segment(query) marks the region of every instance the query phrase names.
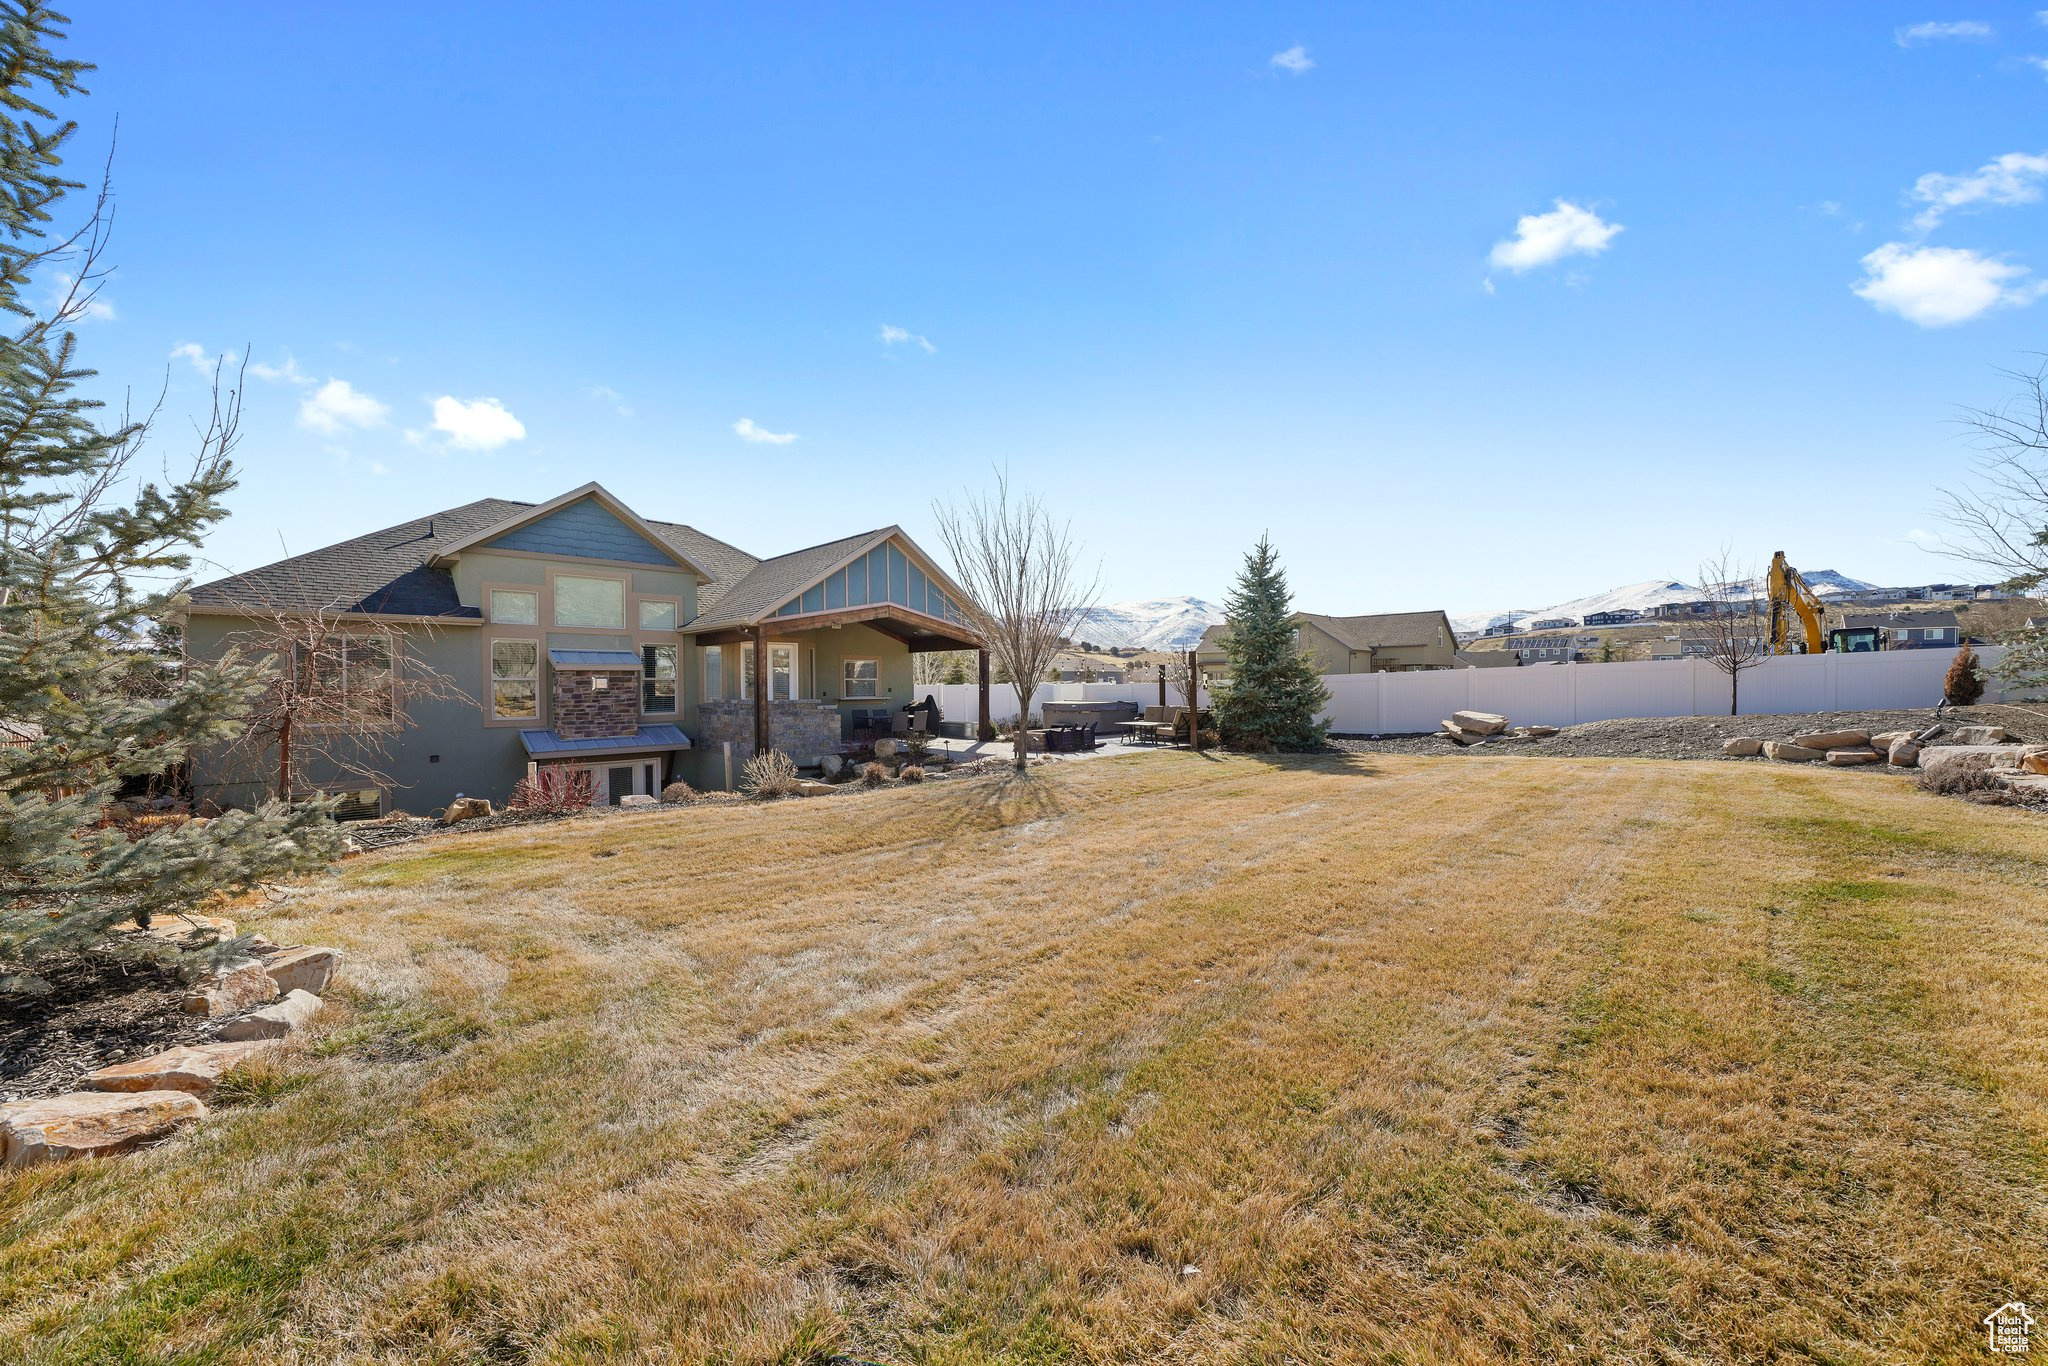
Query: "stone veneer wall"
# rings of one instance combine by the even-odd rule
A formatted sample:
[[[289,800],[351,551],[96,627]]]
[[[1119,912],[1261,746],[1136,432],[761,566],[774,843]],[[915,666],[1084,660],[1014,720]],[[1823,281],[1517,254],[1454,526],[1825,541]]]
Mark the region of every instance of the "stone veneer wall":
[[[639,670],[552,670],[550,719],[553,732],[564,739],[592,739],[634,735],[639,725]],[[609,680],[605,689],[594,688],[591,682],[599,677]]]
[[[841,743],[841,719],[837,706],[831,703],[808,701],[774,701],[770,703],[770,745],[786,753],[800,766],[814,766],[823,754],[836,752]],[[715,750],[728,739],[734,744],[736,762],[752,757],[754,750],[754,703],[750,700],[722,699],[704,701],[698,706],[699,731],[698,743],[706,750]]]

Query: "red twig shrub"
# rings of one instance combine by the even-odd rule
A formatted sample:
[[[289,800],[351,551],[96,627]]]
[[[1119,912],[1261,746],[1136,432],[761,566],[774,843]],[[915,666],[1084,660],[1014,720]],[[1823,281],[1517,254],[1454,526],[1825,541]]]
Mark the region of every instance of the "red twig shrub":
[[[506,804],[508,810],[525,813],[560,814],[590,808],[595,800],[595,784],[588,770],[551,766],[538,768],[534,775],[521,781],[514,789]]]

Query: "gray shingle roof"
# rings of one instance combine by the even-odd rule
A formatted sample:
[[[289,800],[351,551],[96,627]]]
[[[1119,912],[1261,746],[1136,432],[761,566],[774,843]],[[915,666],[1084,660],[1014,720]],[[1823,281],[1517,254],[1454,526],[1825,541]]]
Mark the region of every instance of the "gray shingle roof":
[[[1843,619],[1844,629],[1865,629],[1873,627],[1883,627],[1904,629],[1953,628],[1958,625],[1958,618],[1953,611],[1932,610],[1887,614],[1879,613],[1867,614],[1845,613]]]
[[[700,614],[690,625],[693,630],[706,631],[752,622],[818,581],[836,565],[889,530],[885,527],[758,562],[746,575],[723,590],[707,608],[700,597]]]
[[[1298,619],[1312,624],[1351,650],[1364,651],[1377,647],[1429,646],[1438,643],[1440,630],[1446,643],[1455,639],[1445,614],[1441,610],[1339,617],[1304,612],[1295,614]],[[1201,643],[1204,648],[1217,649],[1228,633],[1227,622],[1206,628]]]
[[[427,563],[435,554],[538,505],[504,499],[482,499],[232,576],[195,586],[190,595],[194,608],[303,611],[332,610],[476,620],[480,610],[460,604],[450,572]],[[700,605],[745,577],[760,561],[740,550],[683,524],[648,522],[650,527],[684,557],[720,577],[700,592]]]

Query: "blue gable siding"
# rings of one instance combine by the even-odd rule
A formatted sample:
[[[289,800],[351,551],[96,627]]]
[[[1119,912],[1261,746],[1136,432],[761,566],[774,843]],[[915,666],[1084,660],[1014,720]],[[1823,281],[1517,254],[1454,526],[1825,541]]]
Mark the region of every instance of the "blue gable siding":
[[[558,556],[668,565],[674,563],[672,557],[646,540],[594,499],[583,499],[490,542],[488,548]]]

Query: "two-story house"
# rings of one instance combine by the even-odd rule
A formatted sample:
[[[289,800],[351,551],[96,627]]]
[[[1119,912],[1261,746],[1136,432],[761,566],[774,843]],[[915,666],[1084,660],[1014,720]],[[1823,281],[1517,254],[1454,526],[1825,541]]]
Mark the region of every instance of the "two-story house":
[[[547,765],[590,770],[602,801],[653,793],[679,777],[700,786],[722,786],[726,759],[778,748],[806,766],[839,748],[855,727],[913,702],[912,653],[980,648],[955,585],[900,528],[890,526],[763,560],[687,525],[645,519],[594,482],[542,504],[483,499],[193,588],[183,624],[189,655],[214,659],[231,648],[275,651],[278,620],[315,615],[342,623],[352,639],[319,681],[353,717],[390,715],[385,734],[368,727],[360,755],[337,752],[294,785],[357,794],[361,804],[431,809],[462,793],[502,800],[520,779]],[[268,793],[270,757],[236,752],[195,756],[194,795],[225,806],[252,803]],[[413,660],[449,682],[460,695],[407,705],[391,677]],[[987,655],[981,652],[981,728],[987,727]]]
[[[1325,675],[1457,668],[1457,639],[1444,611],[1437,610],[1341,617],[1299,612],[1293,618],[1299,649],[1313,657],[1319,672]],[[1207,627],[1196,649],[1197,665],[1206,675],[1215,675],[1228,666],[1223,644],[1228,635],[1227,623]]]

